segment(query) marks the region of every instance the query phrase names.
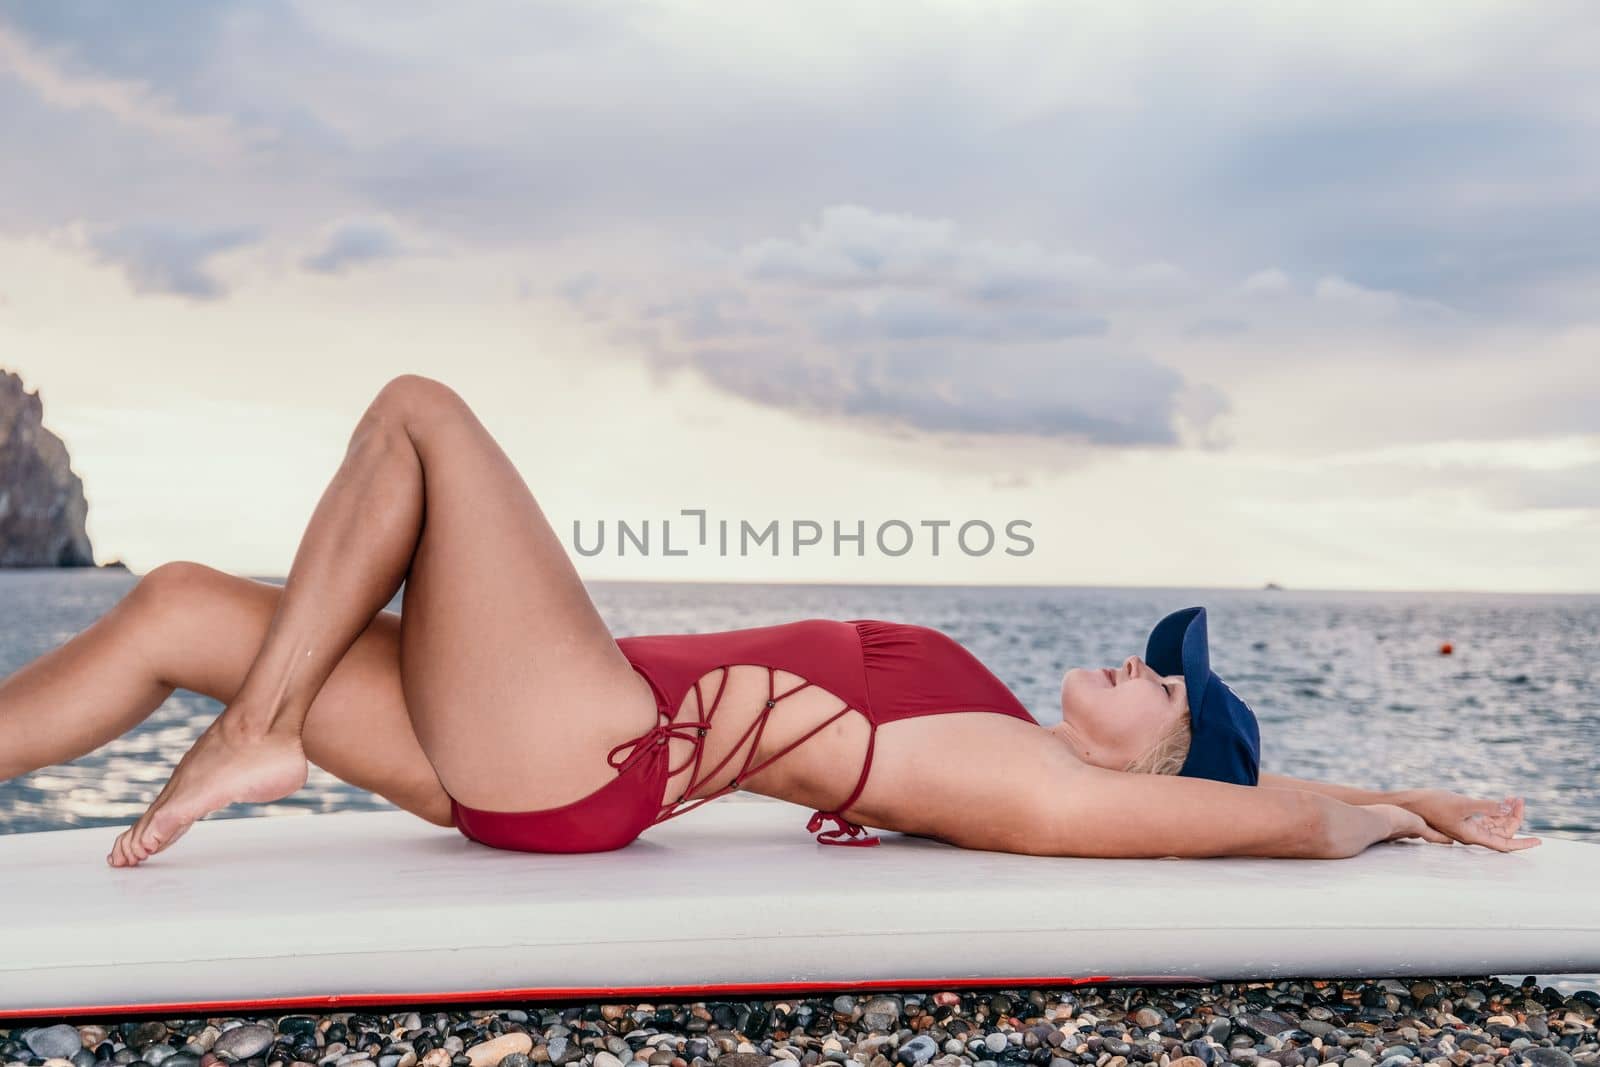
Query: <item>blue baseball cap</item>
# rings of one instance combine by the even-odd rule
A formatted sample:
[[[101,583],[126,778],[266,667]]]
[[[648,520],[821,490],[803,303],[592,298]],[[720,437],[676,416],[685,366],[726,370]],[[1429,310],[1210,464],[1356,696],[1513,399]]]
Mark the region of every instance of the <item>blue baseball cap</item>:
[[[1259,731],[1256,719],[1250,708],[1210,670],[1205,607],[1196,606],[1173,612],[1158,622],[1148,637],[1145,662],[1161,675],[1181,674],[1186,681],[1192,737],[1190,748],[1179,775],[1207,778],[1241,785],[1257,785],[1259,776]]]

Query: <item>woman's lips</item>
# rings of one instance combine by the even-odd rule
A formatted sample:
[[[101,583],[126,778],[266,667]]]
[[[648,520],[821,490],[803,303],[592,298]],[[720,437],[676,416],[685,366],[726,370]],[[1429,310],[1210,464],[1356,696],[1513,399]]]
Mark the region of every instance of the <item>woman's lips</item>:
[[[1117,684],[1117,676],[1116,672],[1109,668],[1101,668],[1102,672],[1106,677],[1109,683],[1114,686]]]

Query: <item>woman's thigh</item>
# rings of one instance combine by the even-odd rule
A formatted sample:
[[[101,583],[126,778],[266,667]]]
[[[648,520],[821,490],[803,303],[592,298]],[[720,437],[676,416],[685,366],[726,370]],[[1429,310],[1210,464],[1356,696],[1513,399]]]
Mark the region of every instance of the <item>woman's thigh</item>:
[[[651,728],[657,717],[650,687],[630,666],[591,600],[569,556],[514,464],[458,394],[438,383],[419,378],[405,413],[406,425],[422,461],[426,515],[404,590],[400,640],[400,678],[416,734],[447,792],[468,807],[515,811],[563,805],[600,787],[617,774],[604,758],[610,748]]]

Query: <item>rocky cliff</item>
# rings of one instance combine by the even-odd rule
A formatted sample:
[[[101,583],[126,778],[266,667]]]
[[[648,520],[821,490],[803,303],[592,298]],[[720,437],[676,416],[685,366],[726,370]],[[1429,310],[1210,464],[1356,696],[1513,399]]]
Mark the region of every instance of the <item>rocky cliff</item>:
[[[42,404],[38,393],[26,391],[20,376],[0,369],[0,567],[61,566],[94,566],[93,552],[85,528],[87,505],[80,478],[71,471],[69,457],[63,441],[42,426]]]

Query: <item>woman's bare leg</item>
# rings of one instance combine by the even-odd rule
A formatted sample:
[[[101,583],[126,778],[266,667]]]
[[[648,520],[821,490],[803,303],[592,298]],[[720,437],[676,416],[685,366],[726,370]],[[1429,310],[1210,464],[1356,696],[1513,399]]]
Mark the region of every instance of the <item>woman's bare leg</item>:
[[[163,585],[170,570],[156,569],[92,624],[66,642],[46,652],[0,680],[0,782],[85,755],[144,721],[171,694],[171,687],[163,683],[153,663],[153,646],[144,640],[153,614],[155,587]]]
[[[0,682],[0,781],[83,756],[137,726],[177,688],[232,703],[262,643],[283,591],[278,585],[232,575],[200,564],[180,561],[153,568],[118,604],[71,640],[35,659]],[[306,715],[302,738],[307,759],[348,783],[376,794],[437,825],[451,826],[449,800],[416,737],[404,702],[399,673],[400,615],[380,610],[336,667]]]
[[[108,861],[118,866],[137,863],[174,842],[194,821],[232,802],[274,800],[303,786],[307,771],[301,733],[309,709],[330,674],[374,616],[405,582],[400,668],[406,703],[421,745],[445,788],[471,806],[494,808],[541,807],[575,798],[615,775],[601,757],[606,747],[647,729],[654,718],[654,700],[612,639],[564,550],[515,468],[460,397],[437,381],[406,374],[386,385],[358,423],[343,462],[319,502],[297,552],[267,634],[233,701],[184,757],[147,813],[117,839]],[[553,752],[581,758],[558,762],[547,757]]]

